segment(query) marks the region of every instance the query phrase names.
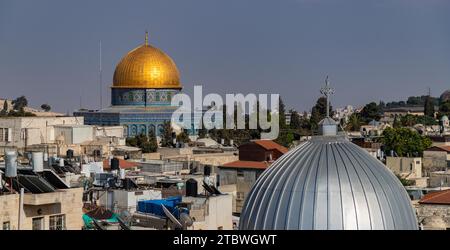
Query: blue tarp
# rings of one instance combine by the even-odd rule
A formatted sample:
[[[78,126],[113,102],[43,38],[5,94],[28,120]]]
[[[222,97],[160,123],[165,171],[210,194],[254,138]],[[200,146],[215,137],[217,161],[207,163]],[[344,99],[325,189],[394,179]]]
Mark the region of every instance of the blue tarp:
[[[139,212],[152,214],[157,215],[162,217],[166,217],[161,205],[163,205],[177,218],[179,218],[179,212],[177,208],[176,210],[176,206],[181,202],[181,196],[173,196],[175,197],[170,197],[166,199],[156,200],[150,200],[138,201],[138,204],[137,209]]]

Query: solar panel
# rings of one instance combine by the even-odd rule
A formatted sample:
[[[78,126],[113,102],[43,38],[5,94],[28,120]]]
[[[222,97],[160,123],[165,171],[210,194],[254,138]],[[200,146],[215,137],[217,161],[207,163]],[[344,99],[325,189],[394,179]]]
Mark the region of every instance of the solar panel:
[[[42,177],[35,175],[18,175],[18,178],[13,180],[15,183],[16,188],[19,186],[24,188],[30,192],[35,193],[41,193],[54,192],[56,189]]]
[[[48,182],[54,187],[58,189],[66,189],[71,188],[57,175],[51,170],[46,170],[44,169],[43,175]]]

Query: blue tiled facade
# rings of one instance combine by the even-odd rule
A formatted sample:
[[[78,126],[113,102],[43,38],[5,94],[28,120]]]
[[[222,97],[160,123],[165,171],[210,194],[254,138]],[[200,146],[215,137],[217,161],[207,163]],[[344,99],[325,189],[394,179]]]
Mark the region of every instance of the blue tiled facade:
[[[163,124],[167,121],[171,121],[172,115],[178,107],[171,105],[171,98],[180,92],[179,90],[169,89],[112,89],[112,106],[108,108],[98,111],[80,111],[74,112],[74,116],[83,116],[86,124],[90,125],[107,126],[124,126],[124,134],[128,137],[133,137],[141,133],[147,135],[150,131],[154,131],[155,135],[160,136],[163,130]],[[187,130],[189,134],[194,135],[198,133],[191,125],[191,129]],[[191,114],[193,123],[195,114]]]
[[[111,94],[112,106],[120,106],[124,105],[129,106],[170,106],[171,104],[172,97],[181,91],[174,89],[133,89],[113,88]]]

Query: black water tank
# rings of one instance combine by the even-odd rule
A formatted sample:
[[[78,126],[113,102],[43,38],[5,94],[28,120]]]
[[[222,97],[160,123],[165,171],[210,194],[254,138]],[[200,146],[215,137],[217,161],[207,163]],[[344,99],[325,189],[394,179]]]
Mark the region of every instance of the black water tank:
[[[198,188],[196,180],[191,178],[186,181],[186,196],[196,197],[198,193],[197,187]]]
[[[68,149],[66,152],[66,157],[69,158],[73,158],[74,154],[74,151],[72,149]]]
[[[111,170],[120,170],[119,163],[119,159],[117,158],[112,158],[111,161]]]
[[[96,150],[93,151],[94,156],[99,157],[101,156],[101,151],[96,149]]]
[[[210,176],[211,170],[211,166],[209,165],[205,165],[204,168],[204,175],[206,176]]]

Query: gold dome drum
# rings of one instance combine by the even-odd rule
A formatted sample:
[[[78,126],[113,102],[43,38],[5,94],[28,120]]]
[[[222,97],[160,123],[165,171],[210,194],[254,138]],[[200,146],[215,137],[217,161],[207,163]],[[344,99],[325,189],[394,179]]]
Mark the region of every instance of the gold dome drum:
[[[181,89],[182,87],[180,80],[179,72],[175,63],[169,56],[159,49],[147,44],[147,40],[145,44],[131,51],[124,57],[120,61],[115,70],[113,80],[113,88],[154,89]]]

